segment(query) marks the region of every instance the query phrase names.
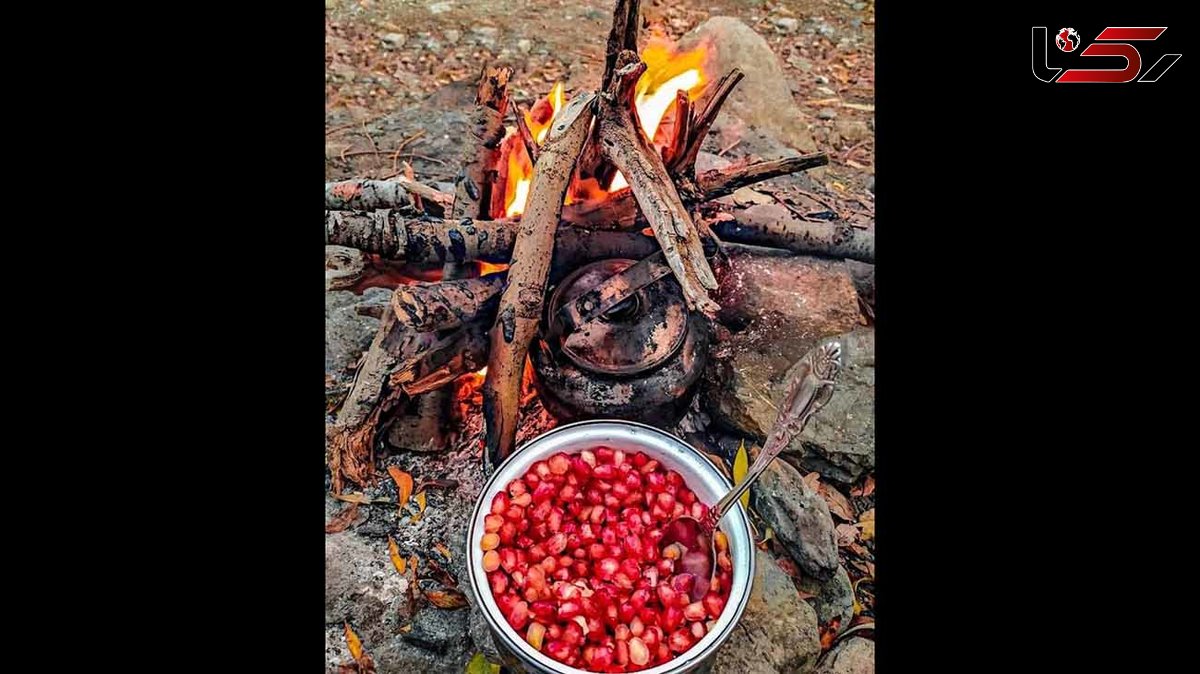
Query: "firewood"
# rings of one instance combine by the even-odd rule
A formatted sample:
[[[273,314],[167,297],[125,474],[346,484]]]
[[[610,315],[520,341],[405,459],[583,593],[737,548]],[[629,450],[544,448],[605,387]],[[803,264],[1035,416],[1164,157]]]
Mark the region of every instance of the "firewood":
[[[453,218],[469,217],[491,219],[492,191],[496,187],[497,173],[496,168],[500,160],[500,147],[506,132],[504,124],[508,104],[507,85],[513,71],[510,67],[486,67],[481,75],[474,110],[470,120],[470,134],[472,141],[467,150],[466,162],[456,180],[454,202],[449,216]]]
[[[326,245],[325,250],[325,266],[326,290],[345,290],[354,287],[363,277],[366,264],[363,252],[358,249],[335,245]]]
[[[640,0],[617,0],[613,13],[613,21],[606,45],[605,67],[600,92],[608,91],[618,68],[617,62],[620,55],[623,51],[631,51],[637,53],[637,40],[640,28]]]
[[[474,279],[448,280],[432,283],[420,283],[401,286],[394,291],[390,304],[400,320],[416,332],[428,332],[456,328],[495,308],[507,274],[498,273]]]
[[[829,161],[828,155],[824,153],[810,154],[756,162],[739,166],[732,166],[708,171],[700,175],[696,181],[703,200],[711,200],[732,194],[737,189],[769,179],[808,170],[813,168],[827,165]]]
[[[673,164],[672,173],[690,179],[694,174],[696,160],[701,147],[721,107],[732,90],[745,77],[740,69],[735,68],[720,79],[708,85],[693,107],[693,118],[688,131],[688,137],[684,151]]]
[[[595,96],[589,92],[580,92],[573,97],[553,124],[532,177],[528,199],[514,246],[507,286],[501,298],[496,321],[491,330],[487,375],[483,386],[486,453],[495,466],[509,454],[515,441],[520,400],[520,384],[529,345],[535,333],[544,302],[557,229],[566,192],[595,114]]]
[[[855,227],[843,222],[813,222],[801,220],[782,207],[775,208],[766,205],[761,207],[754,207],[738,213],[734,220],[717,220],[710,223],[713,231],[725,241],[765,247],[786,249],[794,253],[855,260],[873,264],[875,260],[873,232]]]
[[[524,109],[510,102],[510,107],[513,108],[513,112],[517,127],[523,144],[532,163],[536,165],[539,154],[539,147],[527,123]]]
[[[390,181],[374,180],[353,180],[325,183],[325,198],[326,208],[332,210],[358,210],[397,209],[409,215],[425,214],[440,218],[450,206],[453,200],[452,196],[421,184],[402,178]],[[420,199],[421,205],[417,206],[414,196]]]
[[[674,124],[671,130],[670,143],[664,147],[664,161],[670,173],[675,174],[675,167],[679,165],[687,151],[687,146],[691,128],[692,116],[692,110],[690,100],[686,91],[677,90]]]
[[[633,195],[654,232],[668,263],[681,286],[689,308],[711,315],[718,308],[709,296],[709,291],[717,287],[716,279],[705,257],[700,232],[692,221],[678,194],[661,158],[645,138],[638,123],[634,103],[634,86],[646,67],[634,51],[623,51],[618,60],[618,69],[609,90],[600,98],[597,129],[599,143],[604,156],[621,171],[632,188]]]
[[[430,351],[420,360],[394,374],[391,380],[410,396],[428,395],[437,391],[462,375],[482,369],[487,362],[489,344],[486,330],[480,325],[473,325],[457,332]]]

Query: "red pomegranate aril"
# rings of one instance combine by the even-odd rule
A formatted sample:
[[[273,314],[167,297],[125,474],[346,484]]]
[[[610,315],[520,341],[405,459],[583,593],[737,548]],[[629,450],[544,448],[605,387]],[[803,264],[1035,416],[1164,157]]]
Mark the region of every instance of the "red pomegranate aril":
[[[617,641],[615,651],[614,660],[614,664],[623,667],[629,663],[629,647],[626,641]]]
[[[546,481],[541,481],[534,490],[531,497],[532,501],[536,503],[549,505],[549,501],[557,494],[559,490],[553,483]],[[545,511],[547,515],[549,511],[548,507]],[[544,518],[545,514],[541,516]]]
[[[650,493],[658,493],[663,492],[666,486],[666,479],[664,475],[656,472],[653,472],[646,475],[645,480],[645,485],[649,492]]]
[[[689,649],[694,643],[693,635],[686,629],[680,629],[672,632],[668,640],[668,644],[671,651],[677,653],[682,653]]]
[[[673,605],[676,597],[676,592],[672,587],[664,583],[657,586],[657,593],[660,601],[664,607]]]
[[[674,591],[678,593],[689,593],[693,588],[695,581],[695,575],[688,573],[681,573],[672,577],[671,582],[671,586]]]
[[[661,642],[663,634],[663,632],[661,628],[657,626],[647,626],[642,637],[645,644],[651,647],[655,646]]]
[[[678,605],[672,604],[666,608],[662,615],[661,625],[667,631],[673,630],[684,622],[683,610]]]
[[[635,616],[630,621],[628,624],[631,636],[636,637],[640,637],[645,630],[645,624],[639,617]]]
[[[667,483],[677,487],[684,486],[684,481],[680,473],[671,469],[667,474]]]
[[[705,620],[708,616],[706,608],[702,602],[694,602],[687,605],[683,610],[684,619],[693,622]]]
[[[489,514],[484,518],[484,529],[485,533],[497,533],[503,525],[505,520],[501,515]]]
[[[631,457],[630,462],[634,468],[640,469],[644,466],[652,459],[642,451],[638,451]]]
[[[532,465],[533,472],[542,480],[548,478],[551,473],[548,463],[545,461],[539,461]]]
[[[617,615],[617,619],[624,623],[630,622],[636,618],[638,609],[629,602],[623,602],[618,609]]]
[[[657,646],[656,654],[658,662],[664,662],[670,659],[670,651],[665,641]]]
[[[659,466],[659,462],[656,460],[650,460],[641,466],[637,467],[640,473],[645,474],[650,474],[657,470]]]
[[[506,512],[506,516],[513,520],[514,518],[508,514],[514,512],[511,507],[515,506],[523,508],[529,506],[532,502],[532,495],[527,492],[513,497],[510,500],[512,505]],[[520,513],[521,511],[516,511]]]
[[[594,506],[588,520],[593,524],[603,524],[606,518],[606,510],[598,506]]]
[[[566,624],[563,630],[562,640],[568,644],[574,646],[583,644],[584,634],[583,630],[578,623],[571,621]]]
[[[624,589],[634,589],[634,581],[629,575],[622,571],[618,571],[614,576],[613,580],[615,584]]]
[[[691,631],[694,638],[698,640],[704,637],[707,632],[707,629],[704,623],[700,622],[693,622],[691,626]]]
[[[511,549],[505,548],[499,550],[501,567],[506,571],[511,573],[516,568],[517,562],[517,555],[515,551]]]
[[[657,494],[656,503],[665,510],[669,510],[673,508],[675,504],[675,497],[667,492]]]
[[[702,602],[708,616],[714,619],[719,617],[724,607],[725,599],[715,592],[710,592],[703,597]]]
[[[691,505],[696,502],[696,496],[690,489],[684,488],[680,488],[675,495],[676,500],[685,506],[690,508]]]
[[[717,558],[717,566],[724,571],[732,571],[732,563],[728,552],[723,551],[718,553]]]
[[[505,519],[515,523],[525,518],[525,512],[523,507],[513,504],[504,512]],[[530,494],[525,494],[521,497],[528,497]]]
[[[540,600],[529,604],[529,612],[538,620],[542,622],[549,623],[555,618],[557,611],[555,603],[549,600]]]
[[[492,501],[491,512],[498,515],[503,515],[507,510],[511,504],[511,502],[508,494],[504,492],[498,492]]]
[[[674,560],[670,559],[662,559],[657,562],[657,569],[660,575],[664,577],[672,574],[674,570]]]
[[[560,662],[566,662],[571,652],[571,646],[562,640],[553,640],[545,644],[545,651],[547,655]]]
[[[593,656],[590,663],[593,667],[600,668],[603,672],[602,668],[606,668],[612,665],[614,656],[613,649],[606,646],[596,646],[593,652]]]
[[[602,480],[611,480],[617,476],[617,468],[613,465],[609,463],[603,463],[593,468],[593,477]]]
[[[582,606],[578,601],[569,600],[561,602],[557,609],[557,618],[560,620],[570,620],[582,613]]]
[[[650,656],[649,648],[642,639],[636,637],[629,639],[628,648],[628,652],[629,662],[638,666],[643,666],[648,664]]]
[[[603,643],[608,637],[605,628],[604,623],[596,617],[588,617],[585,621],[587,638],[597,643]]]
[[[547,554],[544,547],[538,543],[529,547],[528,552],[531,558],[535,560],[539,560],[545,558]]]
[[[561,487],[559,491],[559,499],[564,502],[572,502],[579,493],[577,487],[568,484]]]
[[[612,448],[606,447],[598,447],[594,452],[597,462],[611,464],[613,459],[614,451]]]
[[[560,554],[567,548],[567,538],[565,534],[557,533],[546,540],[545,546],[549,554],[554,555]]]
[[[528,604],[524,601],[518,601],[513,607],[508,615],[508,622],[514,629],[519,631],[527,624],[529,617]]]
[[[551,556],[546,556],[540,563],[541,567],[549,577],[551,575],[558,570],[558,563],[555,557]]]
[[[590,567],[586,561],[578,560],[573,565],[572,569],[576,577],[584,578],[590,576]]]
[[[623,466],[626,462],[626,453],[625,451],[618,449],[613,450],[612,464],[616,466]]]

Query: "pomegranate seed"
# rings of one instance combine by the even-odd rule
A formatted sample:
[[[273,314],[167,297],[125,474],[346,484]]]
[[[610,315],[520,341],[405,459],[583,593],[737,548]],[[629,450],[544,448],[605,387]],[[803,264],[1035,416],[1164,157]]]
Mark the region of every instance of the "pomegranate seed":
[[[603,643],[608,637],[605,628],[604,623],[597,618],[593,617],[588,617],[585,622],[588,639],[597,643]],[[582,619],[581,615],[577,620]]]
[[[532,501],[540,504],[545,503],[549,506],[549,500],[554,497],[558,490],[555,485],[546,481],[539,483],[533,492],[532,496],[530,497]],[[550,508],[546,508],[547,515]]]
[[[601,480],[611,480],[616,477],[617,473],[616,467],[608,463],[597,465],[593,470],[593,476]]]
[[[510,573],[517,567],[517,552],[508,548],[505,548],[500,551],[500,566],[504,567],[504,570]]]
[[[698,501],[692,504],[690,512],[691,516],[699,521],[703,521],[707,518],[708,512],[708,507]]]
[[[598,462],[611,464],[614,452],[612,448],[606,447],[598,447],[595,451],[595,456]]]
[[[560,554],[567,548],[567,538],[565,534],[557,533],[550,537],[546,542],[546,548],[549,554],[554,555]]]
[[[673,630],[685,621],[682,609],[672,603],[663,613],[662,625],[665,630]]]
[[[642,638],[645,644],[652,647],[661,642],[663,633],[661,628],[654,626],[644,628],[646,629]]]
[[[578,623],[571,621],[564,627],[562,640],[572,646],[581,644],[583,642],[584,632]]]
[[[553,640],[545,645],[545,652],[554,659],[561,662],[566,662],[570,654],[571,648],[565,641],[559,640]]]
[[[672,485],[677,487],[684,486],[684,482],[682,476],[676,471],[672,470],[667,473],[667,480],[668,484]]]
[[[547,627],[547,635],[552,639],[557,639],[561,638],[563,630],[559,624],[555,623]]]
[[[651,592],[647,589],[638,589],[633,592],[630,597],[630,603],[637,611],[644,607],[651,597]]]
[[[637,617],[637,610],[630,602],[623,602],[617,610],[617,619],[624,623],[628,623]]]
[[[615,651],[614,663],[622,667],[626,665],[629,661],[629,645],[624,641],[617,641]]]
[[[518,505],[512,504],[504,513],[504,517],[511,522],[515,523],[523,519],[524,519],[524,508]],[[525,494],[521,497],[529,497],[529,494]]]
[[[483,556],[482,562],[484,570],[489,573],[497,570],[500,566],[500,555],[496,550],[492,549],[487,551]]]
[[[538,620],[549,624],[556,615],[557,610],[554,602],[546,600],[533,602],[529,606],[529,612]]]
[[[497,572],[489,575],[489,578],[493,596],[504,594],[505,591],[508,585],[508,576],[502,572]]]
[[[657,495],[656,499],[656,503],[665,510],[671,510],[675,504],[675,497],[665,491]]]
[[[534,648],[540,651],[542,647],[543,641],[546,631],[546,627],[542,624],[538,622],[532,622],[529,626],[526,636],[527,642]]]
[[[569,620],[582,613],[582,607],[580,603],[575,601],[564,601],[559,606],[557,610],[557,616],[559,620]]]
[[[580,588],[574,584],[563,582],[555,583],[554,590],[555,596],[561,601],[580,598],[581,594]]]
[[[521,630],[527,624],[529,617],[528,604],[524,601],[518,601],[513,607],[508,616],[508,623],[516,630]]]
[[[544,547],[539,544],[529,547],[528,554],[535,560],[539,560],[546,557],[546,552]]]
[[[707,632],[704,624],[700,622],[694,622],[691,626],[691,630],[692,634],[697,640],[703,637]]]
[[[545,480],[551,473],[549,466],[546,461],[538,461],[532,466],[534,474],[536,474],[541,480]]]
[[[671,559],[662,559],[657,564],[657,569],[661,576],[668,576],[672,574],[674,570],[674,561]]]
[[[724,607],[725,601],[719,594],[710,591],[702,600],[705,609],[709,617],[715,619],[719,617]]]
[[[731,559],[727,551],[718,552],[717,559],[717,566],[721,569],[727,571],[732,571],[732,564]]]
[[[614,631],[614,638],[620,641],[628,640],[632,636],[631,631],[629,626],[625,624],[619,624]]]
[[[701,621],[707,617],[707,611],[704,605],[700,602],[694,602],[687,605],[683,610],[683,614],[685,619],[692,622]]]
[[[672,543],[664,548],[663,552],[663,556],[665,559],[674,560],[681,558],[684,550],[683,546],[678,543]]]
[[[577,487],[568,484],[562,487],[559,492],[559,497],[561,501],[568,502],[573,501],[578,493]]]
[[[590,568],[587,562],[578,559],[574,564],[572,569],[576,577],[585,577],[589,576]]]
[[[672,652],[679,653],[683,653],[693,645],[694,641],[692,634],[687,629],[680,629],[671,633],[668,642],[669,647]]]
[[[675,603],[676,592],[672,587],[664,583],[657,586],[657,594],[663,606],[671,606]]]
[[[635,665],[640,666],[648,664],[650,655],[648,647],[642,639],[635,637],[629,640],[628,647],[628,651],[629,662]]]
[[[691,505],[696,502],[696,494],[689,489],[685,488],[681,488],[676,495],[676,500],[690,508]]]
[[[648,475],[656,472],[659,466],[659,462],[656,460],[650,460],[638,468],[641,474]]]
[[[504,523],[504,519],[501,515],[490,514],[484,517],[484,529],[485,533],[494,533],[498,532]]]
[[[657,657],[658,661],[663,662],[670,658],[670,651],[666,643],[664,642],[657,645]]]
[[[671,581],[672,589],[676,592],[685,594],[690,592],[695,582],[695,575],[688,573],[680,573],[673,577]]]
[[[665,489],[666,483],[666,479],[664,475],[656,472],[653,472],[646,475],[645,482],[646,487],[649,493],[660,493]]]
[[[629,628],[631,636],[640,637],[643,633],[646,627],[640,617],[635,616],[629,623]]]
[[[532,497],[528,492],[517,495],[511,498],[511,502],[513,506],[518,506],[522,508],[529,506],[532,501]],[[507,512],[509,513],[513,512],[511,505],[510,508]],[[510,519],[514,519],[511,516]]]
[[[599,669],[606,668],[612,665],[614,654],[613,649],[606,646],[596,646],[590,664]]]
[[[622,450],[617,449],[613,451],[613,455],[611,463],[615,466],[620,466],[624,464],[626,459],[626,453]]]
[[[580,459],[584,462],[589,465],[590,468],[594,468],[597,464],[597,458],[594,452],[587,450],[583,450],[580,454]]]
[[[493,551],[500,546],[500,536],[496,533],[485,533],[480,540],[480,546],[483,551]]]
[[[504,492],[499,492],[493,499],[491,510],[492,514],[503,515],[511,504],[508,494]]]

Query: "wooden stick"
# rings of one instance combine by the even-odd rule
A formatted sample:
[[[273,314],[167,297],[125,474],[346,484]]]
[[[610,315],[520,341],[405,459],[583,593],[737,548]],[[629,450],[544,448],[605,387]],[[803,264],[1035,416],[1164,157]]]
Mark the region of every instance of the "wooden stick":
[[[713,230],[723,241],[783,249],[796,253],[855,260],[875,264],[874,235],[872,231],[857,228],[843,222],[808,222],[795,217],[786,209],[775,204],[765,204],[751,207],[738,213],[735,220],[717,221],[709,223]]]
[[[617,69],[617,63],[620,53],[627,50],[637,53],[637,40],[640,27],[640,0],[617,0],[613,15],[613,20],[606,46],[605,68],[602,80],[601,91],[608,91]]]
[[[471,117],[471,136],[473,141],[467,151],[466,163],[456,179],[455,195],[450,217],[455,218],[465,217],[490,219],[491,197],[496,177],[496,166],[500,158],[499,149],[505,134],[504,120],[507,109],[507,85],[513,71],[510,67],[485,67],[478,86],[475,109]]]
[[[527,123],[524,109],[510,102],[510,106],[514,109],[514,116],[518,130],[531,162],[536,165],[540,151],[537,143]]]
[[[352,180],[336,182],[326,182],[325,187],[325,198],[326,208],[332,210],[358,210],[399,209],[414,216],[420,212],[440,218],[453,202],[453,196],[416,182],[402,178],[394,181],[370,180]],[[418,208],[413,198],[414,194],[422,199],[421,208]]]
[[[343,246],[331,245],[325,247],[325,266],[326,290],[346,290],[354,287],[363,277],[365,270],[366,263],[363,252],[357,249]]]
[[[694,116],[690,127],[686,149],[674,165],[675,174],[690,176],[694,175],[696,160],[701,147],[721,107],[732,90],[745,76],[739,68],[735,68],[720,79],[707,87],[694,106]]]
[[[486,455],[496,466],[510,453],[515,441],[520,401],[520,385],[529,345],[535,333],[543,306],[557,229],[567,189],[595,113],[595,96],[589,92],[581,92],[571,99],[551,128],[532,178],[528,200],[514,246],[507,286],[501,298],[496,321],[491,330],[487,375],[483,387]]]
[[[711,299],[708,291],[717,288],[716,280],[704,254],[700,233],[691,219],[677,192],[661,158],[647,142],[639,127],[633,102],[634,86],[646,66],[633,51],[623,51],[618,60],[618,70],[610,88],[600,100],[597,126],[599,143],[603,153],[623,174],[631,186],[634,197],[650,224],[672,270],[680,284],[689,308],[711,314],[719,308]]]
[[[676,97],[676,108],[673,135],[669,144],[664,147],[664,160],[669,172],[674,173],[676,168],[682,161],[686,154],[690,135],[692,114],[690,100],[686,91],[678,90]]]
[[[741,166],[734,166],[708,171],[698,177],[696,182],[704,200],[711,200],[731,194],[739,188],[769,179],[827,165],[829,161],[828,155],[824,153],[797,156],[758,162]]]
[[[395,289],[391,299],[391,305],[400,321],[415,331],[428,332],[455,328],[472,321],[496,306],[507,275],[498,273],[478,278],[406,285]]]
[[[408,368],[395,373],[392,380],[410,396],[426,394],[440,388],[462,375],[480,370],[486,365],[489,345],[486,330],[478,325],[459,331],[419,361]]]

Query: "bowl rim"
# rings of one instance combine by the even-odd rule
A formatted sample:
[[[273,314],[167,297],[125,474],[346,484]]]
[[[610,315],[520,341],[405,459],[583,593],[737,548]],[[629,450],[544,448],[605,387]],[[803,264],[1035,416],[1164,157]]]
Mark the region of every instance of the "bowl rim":
[[[522,638],[516,638],[517,632],[488,608],[487,600],[490,596],[490,586],[482,569],[481,556],[474,542],[481,511],[485,504],[485,495],[492,491],[499,477],[524,449],[562,432],[592,425],[609,425],[650,432],[683,449],[701,461],[704,469],[712,472],[727,490],[733,488],[729,481],[708,456],[693,447],[683,439],[663,429],[638,422],[611,418],[600,418],[580,421],[558,426],[533,438],[512,452],[492,473],[485,482],[480,492],[468,526],[467,555],[467,567],[471,588],[480,610],[492,633],[503,641],[504,648],[526,664],[532,664],[543,671],[555,674],[595,674],[590,671],[561,663],[533,648]],[[731,517],[736,513],[745,527],[744,531],[750,548],[745,565],[747,572],[745,590],[722,630],[717,635],[707,634],[701,641],[713,637],[703,649],[683,653],[669,661],[649,669],[637,670],[642,674],[669,674],[688,671],[709,658],[725,643],[740,620],[752,594],[756,569],[756,559],[753,534],[747,514],[738,501],[722,520],[722,529],[732,526]],[[725,614],[732,607],[726,606]]]

